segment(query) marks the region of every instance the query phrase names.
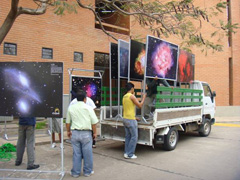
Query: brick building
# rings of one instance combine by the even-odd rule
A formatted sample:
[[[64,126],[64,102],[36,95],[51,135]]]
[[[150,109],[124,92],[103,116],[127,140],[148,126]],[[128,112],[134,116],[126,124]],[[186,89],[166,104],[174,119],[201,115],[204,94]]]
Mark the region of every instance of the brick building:
[[[78,8],[78,14],[67,14],[63,16],[56,16],[50,7],[45,14],[40,16],[20,15],[16,20],[13,26],[0,47],[0,61],[14,61],[19,62],[23,60],[28,62],[32,61],[47,62],[64,62],[64,94],[69,94],[69,79],[68,68],[95,69],[105,69],[105,84],[108,80],[108,74],[107,65],[109,50],[109,43],[115,41],[102,32],[95,23],[95,19],[92,13],[87,10]],[[240,31],[235,34],[231,34],[230,38],[226,37],[221,38],[224,46],[224,51],[212,53],[210,50],[207,56],[201,52],[201,48],[192,48],[192,51],[195,55],[195,79],[208,82],[211,86],[212,90],[215,90],[217,94],[216,100],[217,106],[240,105]],[[142,35],[143,38],[148,34],[152,34],[146,29],[140,28],[131,18],[124,19],[121,28],[115,21],[104,24],[107,29],[113,31],[115,37],[128,41],[130,36]],[[239,23],[240,19],[240,4],[239,0],[230,0],[230,5],[229,10],[219,15],[219,19],[226,21],[229,17],[234,23]],[[7,0],[1,0],[0,9],[0,24],[2,24],[9,11],[11,1]],[[204,0],[200,2],[196,1],[196,5],[206,7],[216,4],[219,0],[208,1]],[[35,7],[35,4],[30,0],[19,1],[23,7]],[[11,47],[16,50],[14,55],[5,54],[4,49],[4,48]],[[164,40],[172,42],[176,44],[180,44],[180,39],[169,38]],[[209,26],[203,28],[203,36],[209,37]]]

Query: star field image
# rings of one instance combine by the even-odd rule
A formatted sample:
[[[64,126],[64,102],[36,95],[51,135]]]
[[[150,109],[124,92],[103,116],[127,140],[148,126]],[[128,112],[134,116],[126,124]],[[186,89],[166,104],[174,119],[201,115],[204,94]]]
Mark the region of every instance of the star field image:
[[[119,47],[119,52],[120,68],[120,77],[123,78],[128,78],[128,74],[129,58],[129,43],[121,40],[118,41],[119,46],[118,49]]]
[[[63,77],[62,73],[63,69],[63,63],[33,62],[0,62],[0,98],[1,96],[0,115],[3,116],[9,116],[32,117],[62,117],[62,96],[63,92],[62,88],[63,84]]]
[[[146,76],[149,77],[153,77],[157,76],[161,78],[172,80],[176,80],[177,76],[178,50],[178,46],[168,42],[149,36],[148,36],[147,59],[147,65]]]
[[[98,78],[82,77],[73,76],[72,79],[72,91],[77,92],[77,89],[81,89],[87,93],[87,96],[91,98],[94,102],[97,107],[100,107],[101,103],[101,79]]]
[[[194,55],[183,50],[180,50],[178,64],[178,82],[189,82],[194,80],[194,61],[195,57]]]
[[[144,76],[145,66],[145,44],[132,40],[131,39],[130,47],[131,45],[130,58],[130,79],[133,80],[143,80]]]
[[[118,44],[112,43],[110,43],[111,49],[110,48],[111,52],[110,51],[111,57],[110,55],[111,59],[111,68],[110,66],[111,70],[111,78],[114,79],[118,79]]]

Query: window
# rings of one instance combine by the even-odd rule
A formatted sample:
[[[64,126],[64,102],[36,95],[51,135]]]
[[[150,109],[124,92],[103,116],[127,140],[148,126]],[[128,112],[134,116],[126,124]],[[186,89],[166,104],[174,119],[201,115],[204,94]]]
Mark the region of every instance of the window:
[[[51,48],[42,48],[42,59],[53,59],[53,49]]]
[[[95,52],[94,57],[94,66],[105,67],[109,68],[109,54],[97,52]]]
[[[83,53],[81,52],[74,52],[74,62],[83,62]]]
[[[211,97],[211,91],[208,85],[204,84],[203,83],[204,95],[204,96],[208,96]]]
[[[4,43],[4,54],[11,55],[17,55],[17,45],[12,43]]]
[[[94,55],[94,70],[100,70],[104,71],[104,73],[102,79],[102,85],[105,86],[109,86],[109,54],[97,52],[95,52]],[[99,76],[99,73],[94,73],[94,76]]]

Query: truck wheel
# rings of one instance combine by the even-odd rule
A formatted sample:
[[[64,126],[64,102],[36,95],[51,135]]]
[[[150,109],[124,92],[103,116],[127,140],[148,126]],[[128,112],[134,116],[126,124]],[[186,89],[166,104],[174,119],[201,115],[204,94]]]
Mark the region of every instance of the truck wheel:
[[[202,125],[201,126],[199,131],[199,135],[203,137],[206,137],[210,134],[211,130],[211,124],[209,119],[206,119],[204,124]]]
[[[164,149],[168,151],[174,150],[177,144],[178,140],[178,132],[176,128],[171,128],[168,133],[169,134],[165,135],[164,140]]]

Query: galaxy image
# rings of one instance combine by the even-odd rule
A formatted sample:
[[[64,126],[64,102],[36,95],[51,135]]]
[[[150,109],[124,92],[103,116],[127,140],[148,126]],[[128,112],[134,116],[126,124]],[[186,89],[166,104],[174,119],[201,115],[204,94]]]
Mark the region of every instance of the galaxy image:
[[[111,57],[110,55],[111,61],[111,68],[110,66],[111,72],[111,78],[114,79],[118,79],[118,44],[112,43],[110,43],[110,51]]]
[[[194,80],[194,65],[195,57],[194,55],[183,50],[180,50],[178,64],[178,82],[189,82]]]
[[[100,107],[101,103],[101,79],[99,78],[83,77],[73,76],[72,79],[72,91],[77,92],[77,89],[81,89],[87,93],[87,96],[91,98],[94,102],[97,107]]]
[[[1,99],[0,110],[0,116],[7,116],[30,117],[62,117],[62,106],[63,84],[63,63],[35,62],[0,62],[0,95]]]
[[[147,65],[146,76],[149,77],[153,77],[157,76],[161,78],[172,80],[176,80],[177,76],[178,50],[178,46],[174,44],[149,36],[148,35],[147,42],[148,42],[147,49]]]
[[[119,55],[120,65],[120,78],[127,78],[128,80],[128,75],[129,59],[129,43],[122,40],[119,40],[118,43],[119,47],[118,48]]]
[[[144,76],[145,66],[145,44],[132,40],[131,39],[130,46],[130,79],[133,80],[143,80]]]

